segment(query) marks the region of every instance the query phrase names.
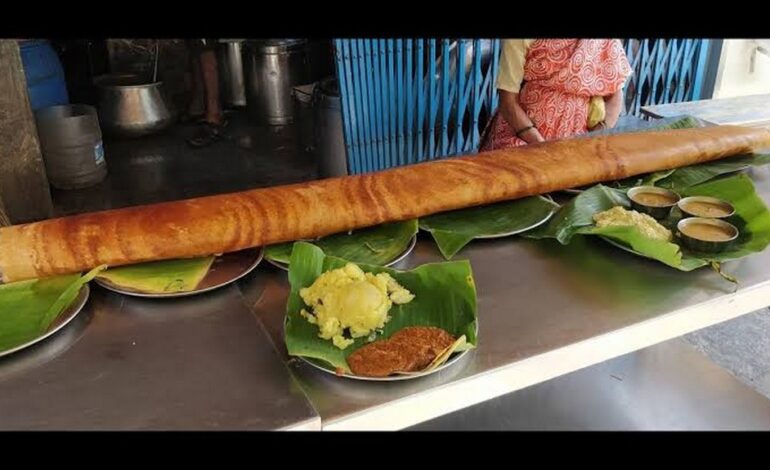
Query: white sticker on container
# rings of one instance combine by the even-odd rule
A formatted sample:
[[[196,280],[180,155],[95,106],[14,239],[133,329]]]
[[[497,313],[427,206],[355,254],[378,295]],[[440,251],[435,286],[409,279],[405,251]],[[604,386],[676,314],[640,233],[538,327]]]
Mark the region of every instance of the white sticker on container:
[[[102,140],[96,144],[94,148],[95,160],[96,164],[101,164],[104,160],[104,152]]]

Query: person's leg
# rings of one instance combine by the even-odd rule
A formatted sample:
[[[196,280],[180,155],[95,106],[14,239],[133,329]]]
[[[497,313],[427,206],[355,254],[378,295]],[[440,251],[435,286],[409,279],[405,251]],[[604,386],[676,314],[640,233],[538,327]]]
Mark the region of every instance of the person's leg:
[[[200,44],[195,41],[189,41],[188,46],[190,55],[189,68],[189,74],[191,81],[191,95],[187,110],[186,116],[183,117],[183,121],[190,121],[202,116],[205,114],[205,95],[202,76],[202,69],[200,59]]]
[[[196,53],[199,77],[202,85],[205,108],[202,125],[188,142],[192,146],[200,147],[208,145],[222,137],[221,128],[225,125],[219,95],[218,66],[214,46],[215,42],[211,40],[199,40],[197,43],[198,47]]]
[[[218,66],[215,51],[212,44],[211,44],[203,50],[200,56],[200,60],[205,96],[205,121],[211,125],[218,126],[222,125],[222,112],[219,94]]]

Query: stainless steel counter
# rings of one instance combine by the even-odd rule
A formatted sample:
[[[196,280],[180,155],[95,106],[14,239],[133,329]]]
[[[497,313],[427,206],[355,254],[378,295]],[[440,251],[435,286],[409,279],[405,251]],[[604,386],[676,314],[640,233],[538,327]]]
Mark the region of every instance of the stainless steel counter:
[[[231,286],[211,294],[169,301],[147,300],[125,297],[94,287],[88,306],[74,321],[51,339],[21,353],[5,357],[0,362],[0,429],[30,430],[37,429],[76,430],[83,429],[164,430],[320,429],[320,419],[290,376],[267,335],[246,306],[237,287]]]
[[[470,259],[479,293],[479,347],[454,367],[432,376],[408,382],[388,383],[366,383],[330,376],[298,361],[290,361],[291,370],[322,419],[324,429],[400,429],[595,364],[770,305],[770,251],[726,264],[724,269],[738,277],[741,287],[733,293],[733,286],[707,268],[686,274],[626,253],[595,239],[577,237],[566,247],[554,241],[539,241],[517,238],[473,242],[456,257]],[[243,283],[241,288],[285,357],[286,353],[281,337],[288,285],[285,273],[274,269],[261,269]],[[414,252],[397,267],[404,268],[442,260],[430,238],[422,237]],[[770,201],[770,172],[764,168],[751,171],[764,200]]]
[[[628,254],[598,240],[576,237],[571,245],[515,238],[474,242],[457,256],[471,261],[478,290],[480,335],[478,348],[454,366],[430,377],[399,383],[365,383],[330,376],[294,360],[288,362],[282,338],[282,325],[288,288],[286,273],[264,264],[238,285],[200,296],[168,301],[132,299],[95,288],[87,310],[56,336],[24,352],[0,359],[0,429],[273,429],[294,428],[355,429],[401,429],[770,305],[770,251],[724,266],[742,281],[739,290],[708,269],[686,274]],[[431,239],[423,235],[414,252],[397,267],[404,268],[442,260]],[[770,200],[770,170],[754,170],[754,177],[766,200]]]

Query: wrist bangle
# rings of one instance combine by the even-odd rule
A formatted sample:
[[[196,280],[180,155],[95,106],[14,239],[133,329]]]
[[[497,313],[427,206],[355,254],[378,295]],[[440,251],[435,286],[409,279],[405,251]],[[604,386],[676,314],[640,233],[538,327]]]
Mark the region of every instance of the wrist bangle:
[[[535,127],[534,125],[530,125],[516,132],[515,136],[519,137],[525,132],[531,129],[534,129]]]

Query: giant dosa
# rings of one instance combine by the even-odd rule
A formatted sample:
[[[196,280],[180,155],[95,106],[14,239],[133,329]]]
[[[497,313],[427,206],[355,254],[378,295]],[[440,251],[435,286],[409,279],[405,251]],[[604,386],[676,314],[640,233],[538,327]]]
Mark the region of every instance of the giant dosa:
[[[557,141],[418,164],[372,173],[186,200],[91,213],[15,226],[0,228],[0,271],[4,282],[82,271],[103,264],[114,266],[165,259],[204,256],[299,239],[307,239],[387,222],[406,220],[439,212],[486,204],[719,159],[770,146],[770,131],[728,126],[629,134]]]

